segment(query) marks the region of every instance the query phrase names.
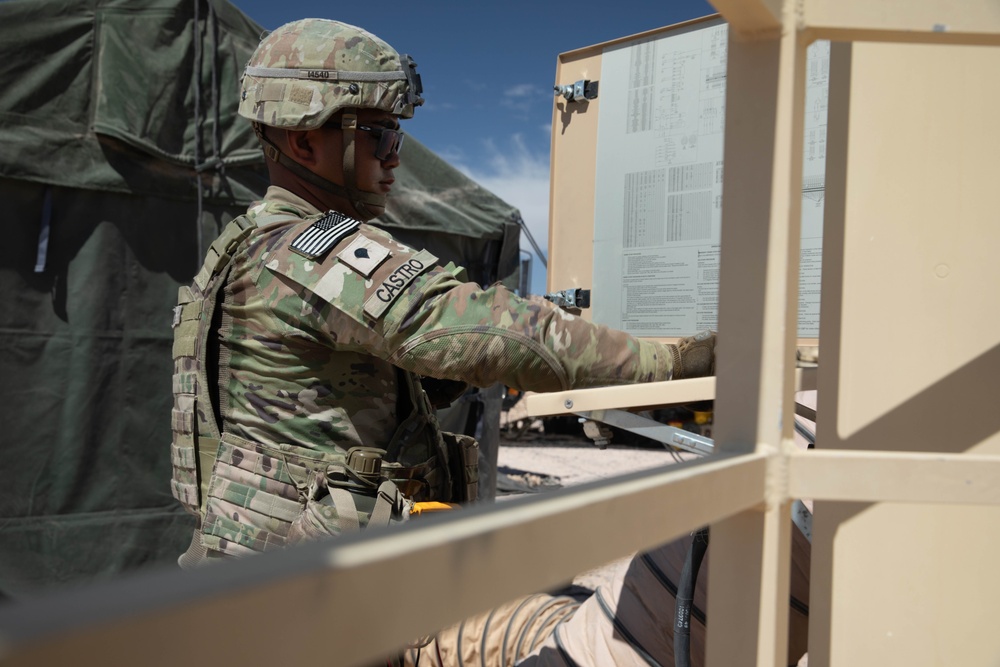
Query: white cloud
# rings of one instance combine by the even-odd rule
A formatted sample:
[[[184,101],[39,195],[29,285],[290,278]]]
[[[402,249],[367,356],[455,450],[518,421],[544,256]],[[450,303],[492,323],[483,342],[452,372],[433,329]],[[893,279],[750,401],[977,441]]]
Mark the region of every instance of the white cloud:
[[[543,153],[533,152],[520,134],[516,134],[501,148],[492,139],[485,142],[484,158],[479,165],[472,167],[461,162],[453,164],[464,173],[481,185],[520,210],[522,217],[535,240],[547,256],[549,203],[549,163],[547,150]],[[532,292],[543,293],[545,289],[545,269],[535,256],[532,271]],[[522,233],[521,248],[534,254],[529,242]]]
[[[526,114],[542,101],[548,102],[550,96],[547,89],[536,84],[528,83],[523,83],[505,87],[499,100],[501,105],[514,111]]]
[[[509,87],[504,90],[504,95],[509,98],[521,98],[530,96],[537,91],[537,87],[533,84],[524,83],[526,84],[519,84]]]
[[[437,148],[435,152],[437,156],[452,165],[458,165],[463,163],[465,159],[465,153],[460,147],[451,145],[441,148]]]

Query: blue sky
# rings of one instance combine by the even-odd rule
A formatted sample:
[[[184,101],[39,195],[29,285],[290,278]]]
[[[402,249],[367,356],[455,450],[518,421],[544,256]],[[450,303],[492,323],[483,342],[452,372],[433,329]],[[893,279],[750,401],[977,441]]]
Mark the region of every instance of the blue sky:
[[[557,2],[514,0],[495,2],[422,0],[406,3],[334,3],[315,0],[234,0],[237,7],[268,30],[298,18],[315,17],[335,19],[363,27],[414,58],[423,79],[425,103],[403,128],[446,160],[519,209],[537,241],[547,250],[549,152],[556,59],[561,53],[714,13],[714,9],[705,0],[642,0],[631,2]],[[544,292],[544,272],[538,260],[534,262],[532,292]]]

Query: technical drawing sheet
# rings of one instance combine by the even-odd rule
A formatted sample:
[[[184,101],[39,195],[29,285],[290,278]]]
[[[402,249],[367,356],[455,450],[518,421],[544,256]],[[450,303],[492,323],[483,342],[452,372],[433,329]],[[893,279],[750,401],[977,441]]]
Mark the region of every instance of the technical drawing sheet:
[[[606,48],[602,56],[595,193],[593,320],[645,337],[675,337],[717,327],[727,43],[727,25],[720,20]],[[803,242],[800,278],[800,338],[818,337],[820,256],[821,252],[829,44],[823,41],[809,48],[803,200]]]

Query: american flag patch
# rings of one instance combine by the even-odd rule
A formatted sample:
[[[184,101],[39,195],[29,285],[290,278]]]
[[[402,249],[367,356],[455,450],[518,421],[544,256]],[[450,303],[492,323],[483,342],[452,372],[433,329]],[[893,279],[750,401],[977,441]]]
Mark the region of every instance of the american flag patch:
[[[331,210],[322,218],[314,223],[291,242],[290,247],[293,251],[310,259],[316,259],[333,247],[341,240],[355,231],[362,222]]]

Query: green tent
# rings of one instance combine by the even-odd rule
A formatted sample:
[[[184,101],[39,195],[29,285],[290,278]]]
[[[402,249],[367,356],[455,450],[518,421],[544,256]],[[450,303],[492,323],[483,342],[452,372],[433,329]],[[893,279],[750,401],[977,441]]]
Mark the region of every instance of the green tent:
[[[0,371],[4,460],[0,488],[0,596],[17,597],[57,584],[110,576],[119,571],[173,560],[189,539],[192,521],[172,498],[169,488],[171,313],[178,285],[189,282],[209,241],[267,187],[263,161],[249,125],[235,114],[239,76],[263,30],[225,0],[10,0],[0,3],[0,193],[5,213],[5,242],[0,261]],[[412,141],[397,172],[398,196],[393,199],[383,224],[406,241],[468,266],[474,281],[517,280],[519,213]]]

